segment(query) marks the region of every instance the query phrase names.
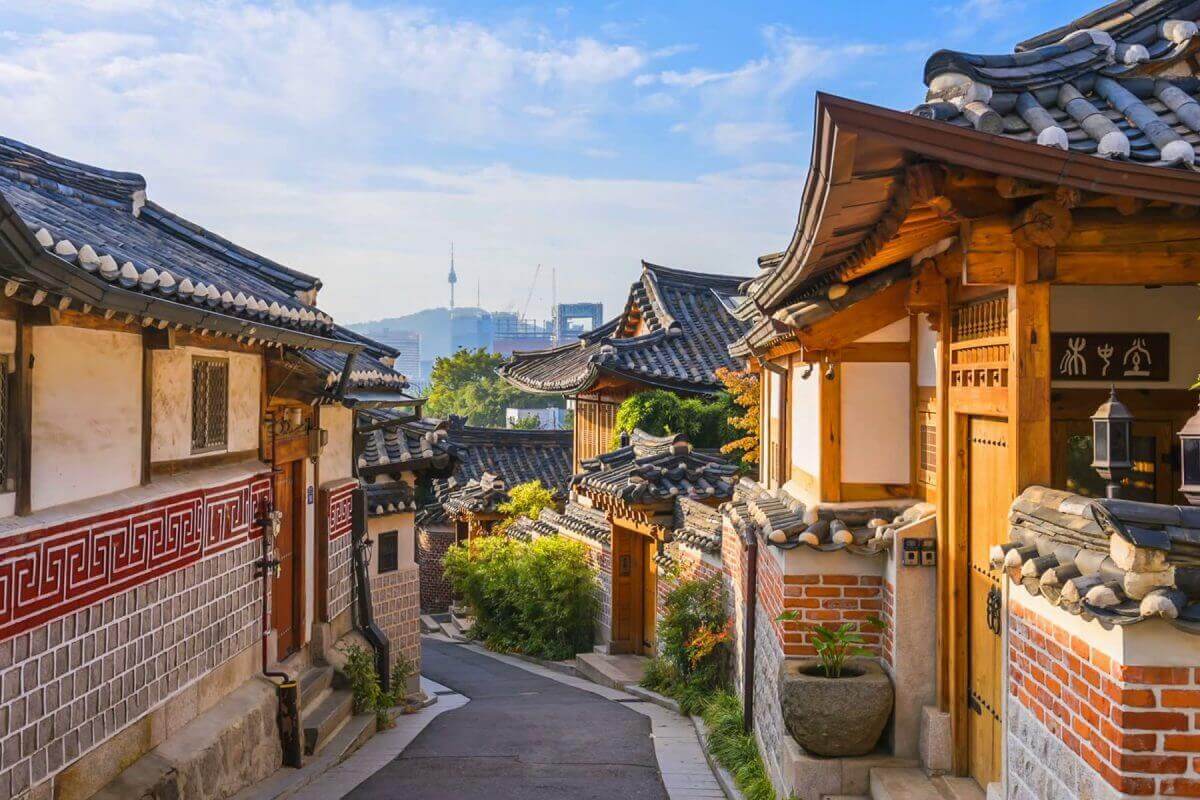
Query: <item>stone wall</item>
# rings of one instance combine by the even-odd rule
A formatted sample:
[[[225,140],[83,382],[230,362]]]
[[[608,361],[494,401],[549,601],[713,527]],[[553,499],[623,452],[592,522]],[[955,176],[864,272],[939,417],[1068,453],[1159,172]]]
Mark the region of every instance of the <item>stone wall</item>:
[[[574,535],[562,530],[559,535],[577,540],[585,545],[589,565],[595,577],[595,594],[597,602],[594,636],[597,645],[607,645],[611,640],[611,619],[612,591],[611,586],[612,564],[611,546],[581,535]]]
[[[893,584],[885,578],[882,585],[881,599],[881,609],[879,617],[884,626],[881,635],[881,644],[880,657],[891,672],[895,660],[894,655],[895,588]]]
[[[786,651],[784,624],[777,619],[784,609],[786,580],[774,549],[759,540],[757,564],[758,597],[755,621],[754,702],[753,714],[755,733],[761,755],[777,792],[784,794],[788,785],[783,776],[781,757],[783,750],[783,737],[788,736],[781,711],[779,675]]]
[[[424,527],[418,528],[417,557],[420,573],[420,608],[423,613],[443,613],[448,611],[452,597],[449,583],[445,580],[443,562],[445,554],[456,541],[456,529],[452,526]]]
[[[255,503],[270,496],[270,478],[257,475],[203,489],[197,489],[41,529],[0,536],[0,591],[13,592],[31,578],[40,581],[35,590],[5,597],[0,625],[0,797],[13,797],[48,779],[236,655],[255,645],[260,635],[261,597],[253,566],[262,548],[252,522]]]
[[[1007,729],[1010,795],[1023,798],[1063,797],[1173,796],[1200,797],[1200,760],[1193,755],[1200,750],[1200,668],[1188,666],[1131,666],[1122,664],[1078,633],[1059,626],[1032,610],[1014,602],[1009,609],[1009,693]]]
[[[672,558],[674,572],[670,573],[660,569],[657,576],[656,587],[656,619],[661,620],[665,612],[665,605],[668,595],[684,580],[701,580],[713,578],[724,578],[725,574],[718,555],[707,554],[683,543],[676,542],[666,545],[666,553]],[[728,589],[727,583],[722,579],[722,586]]]
[[[402,564],[399,569],[388,573],[371,575],[371,592],[376,624],[381,628],[390,641],[391,667],[395,666],[401,655],[408,659],[417,673],[420,668],[420,644],[419,613],[420,575],[416,564]]]

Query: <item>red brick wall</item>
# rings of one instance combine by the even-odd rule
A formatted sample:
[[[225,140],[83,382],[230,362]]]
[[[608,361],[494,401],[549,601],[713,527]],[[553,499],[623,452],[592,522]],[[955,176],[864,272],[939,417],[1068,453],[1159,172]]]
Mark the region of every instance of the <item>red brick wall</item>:
[[[665,611],[666,598],[682,580],[718,578],[723,577],[724,570],[708,561],[696,550],[675,544],[667,545],[667,552],[673,557],[678,571],[673,576],[660,570],[656,584],[656,616],[660,621]]]
[[[1014,605],[1010,611],[1010,693],[1059,739],[1118,791],[1139,796],[1200,797],[1200,669],[1121,665],[1080,638],[1067,633],[1030,610]]]
[[[800,613],[796,621],[783,623],[784,652],[788,656],[802,656],[815,655],[816,651],[812,644],[812,629],[819,625],[832,628],[847,622],[853,623],[864,638],[866,648],[879,656],[881,649],[882,635],[878,629],[867,622],[870,617],[880,615],[883,609],[883,578],[876,576],[823,574],[825,575],[788,575],[783,577],[782,605],[784,609],[794,609]],[[772,619],[779,613],[771,609]]]

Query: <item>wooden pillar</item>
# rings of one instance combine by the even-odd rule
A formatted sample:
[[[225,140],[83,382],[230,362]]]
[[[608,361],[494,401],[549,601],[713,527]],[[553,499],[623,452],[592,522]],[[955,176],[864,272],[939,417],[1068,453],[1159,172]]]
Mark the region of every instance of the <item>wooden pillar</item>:
[[[937,626],[937,650],[939,661],[937,673],[937,694],[940,711],[949,711],[954,693],[953,665],[950,653],[955,641],[953,561],[950,557],[953,547],[951,511],[951,447],[955,446],[951,434],[952,421],[949,400],[949,371],[953,324],[948,295],[944,295],[938,313],[938,336],[936,374],[935,465],[937,546],[941,562],[936,574],[938,603]]]
[[[1031,484],[1049,485],[1051,478],[1050,381],[1050,283],[1037,281],[1040,260],[1043,270],[1054,257],[1054,251],[1020,248],[1016,257],[1016,282],[1009,287],[1008,303],[1010,348],[1009,359],[1009,457],[1013,490],[1018,494]]]
[[[841,370],[843,366],[839,363],[832,363],[832,377],[827,377],[823,372],[818,375],[820,402],[820,433],[821,437],[820,458],[820,499],[825,502],[840,502],[842,498],[841,484],[842,478],[842,469]]]
[[[32,325],[28,307],[22,304],[17,308],[14,383],[12,390],[12,406],[10,410],[10,454],[15,460],[13,474],[15,478],[15,514],[28,515],[31,511],[31,467],[32,447],[31,434],[32,412],[32,370],[34,363],[32,340]]]

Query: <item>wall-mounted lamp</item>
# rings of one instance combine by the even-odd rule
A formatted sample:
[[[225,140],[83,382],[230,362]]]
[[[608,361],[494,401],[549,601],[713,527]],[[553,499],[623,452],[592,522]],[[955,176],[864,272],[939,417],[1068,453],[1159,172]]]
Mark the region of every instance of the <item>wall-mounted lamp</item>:
[[[1181,445],[1181,460],[1182,482],[1180,489],[1191,505],[1200,505],[1200,410],[1185,423],[1179,434]]]
[[[815,368],[815,364],[810,362],[805,367],[801,375],[802,380],[807,380],[812,374]]]
[[[833,380],[835,376],[835,369],[834,364],[831,362],[827,364],[827,366],[824,375],[827,380]]]
[[[1111,387],[1109,399],[1098,408],[1091,418],[1093,423],[1093,461],[1091,465],[1107,483],[1106,494],[1109,499],[1120,498],[1121,480],[1132,470],[1131,449],[1131,440],[1133,416],[1126,406],[1117,398],[1115,387]]]

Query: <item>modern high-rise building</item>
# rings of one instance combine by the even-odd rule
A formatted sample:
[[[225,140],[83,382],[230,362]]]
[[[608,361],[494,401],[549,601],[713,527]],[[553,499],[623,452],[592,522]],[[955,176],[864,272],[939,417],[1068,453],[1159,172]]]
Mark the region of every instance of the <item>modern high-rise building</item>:
[[[423,383],[425,376],[421,366],[421,333],[412,330],[384,327],[379,329],[377,340],[399,350],[400,354],[395,361],[395,368],[409,379],[410,383],[419,388]]]

